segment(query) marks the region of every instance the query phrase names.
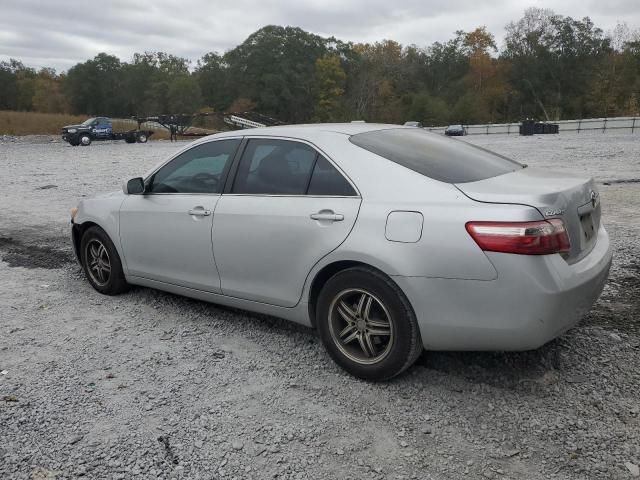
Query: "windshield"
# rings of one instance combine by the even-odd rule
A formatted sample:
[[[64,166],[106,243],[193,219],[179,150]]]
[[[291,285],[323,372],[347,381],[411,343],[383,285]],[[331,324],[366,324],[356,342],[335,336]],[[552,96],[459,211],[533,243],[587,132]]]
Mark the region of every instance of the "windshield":
[[[94,118],[90,118],[84,121],[81,125],[85,126],[89,126],[96,120],[95,116]]]
[[[493,177],[524,168],[521,164],[500,155],[462,141],[412,128],[400,128],[365,132],[351,136],[349,141],[360,147],[430,178],[447,183],[463,183],[477,181]]]

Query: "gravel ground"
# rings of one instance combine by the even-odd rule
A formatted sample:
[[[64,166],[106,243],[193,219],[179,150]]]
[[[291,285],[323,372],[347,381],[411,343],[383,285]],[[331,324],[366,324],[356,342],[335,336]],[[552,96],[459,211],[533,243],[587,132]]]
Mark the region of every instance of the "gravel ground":
[[[637,475],[640,462],[640,261],[638,253],[640,230],[640,138],[626,133],[528,137],[480,136],[467,139],[535,166],[591,175],[601,184],[603,216],[616,252],[610,280],[599,302],[579,326],[537,351],[521,353],[425,353],[408,373],[388,383],[374,384],[352,379],[332,363],[313,331],[273,318],[255,315],[142,288],[114,298],[101,296],[89,286],[70,252],[68,210],[83,196],[119,188],[122,179],[142,173],[180,146],[166,142],[142,144],[98,143],[88,148],[75,148],[45,139],[0,139],[1,192],[0,235],[0,479],[57,478],[316,479],[583,478],[624,479]]]

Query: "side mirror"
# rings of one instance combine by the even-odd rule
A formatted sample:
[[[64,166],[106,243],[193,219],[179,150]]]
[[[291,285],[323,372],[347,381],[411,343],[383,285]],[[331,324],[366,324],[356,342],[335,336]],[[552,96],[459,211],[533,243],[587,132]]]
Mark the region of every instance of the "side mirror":
[[[123,192],[128,195],[136,195],[143,194],[145,189],[144,180],[140,177],[130,179],[123,184]]]

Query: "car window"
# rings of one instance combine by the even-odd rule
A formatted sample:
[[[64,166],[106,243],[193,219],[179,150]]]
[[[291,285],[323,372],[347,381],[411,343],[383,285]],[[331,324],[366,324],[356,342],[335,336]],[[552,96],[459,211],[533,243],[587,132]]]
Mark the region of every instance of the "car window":
[[[161,168],[152,178],[148,189],[149,193],[220,193],[223,187],[224,175],[226,168],[229,164],[240,142],[240,139],[230,139],[210,142],[198,145],[183,153]]]
[[[318,156],[308,188],[308,195],[347,196],[355,196],[357,194],[353,188],[343,175],[322,155]]]
[[[350,136],[350,140],[353,144],[433,179],[449,183],[461,183],[477,181],[497,176],[523,168],[523,165],[500,155],[462,141],[431,133],[418,129],[401,128],[371,131]]]
[[[317,153],[314,149],[305,144],[293,141],[273,139],[252,139],[248,142],[240,162],[232,190],[232,193],[250,194],[269,194],[302,195],[306,193],[312,171],[314,166]]]

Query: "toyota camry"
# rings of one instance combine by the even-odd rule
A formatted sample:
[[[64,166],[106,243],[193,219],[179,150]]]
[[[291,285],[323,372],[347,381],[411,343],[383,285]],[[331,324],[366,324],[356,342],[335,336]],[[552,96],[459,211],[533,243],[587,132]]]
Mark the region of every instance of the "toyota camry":
[[[283,318],[315,328],[331,358],[357,378],[387,380],[409,368],[423,350],[524,350],[537,348],[574,326],[598,298],[608,275],[612,255],[608,236],[602,224],[600,198],[594,180],[532,168],[462,141],[411,127],[355,123],[284,126],[220,133],[189,144],[143,176],[126,180],[121,191],[82,200],[72,211],[72,235],[75,252],[91,285],[102,294],[114,295],[139,285]]]

